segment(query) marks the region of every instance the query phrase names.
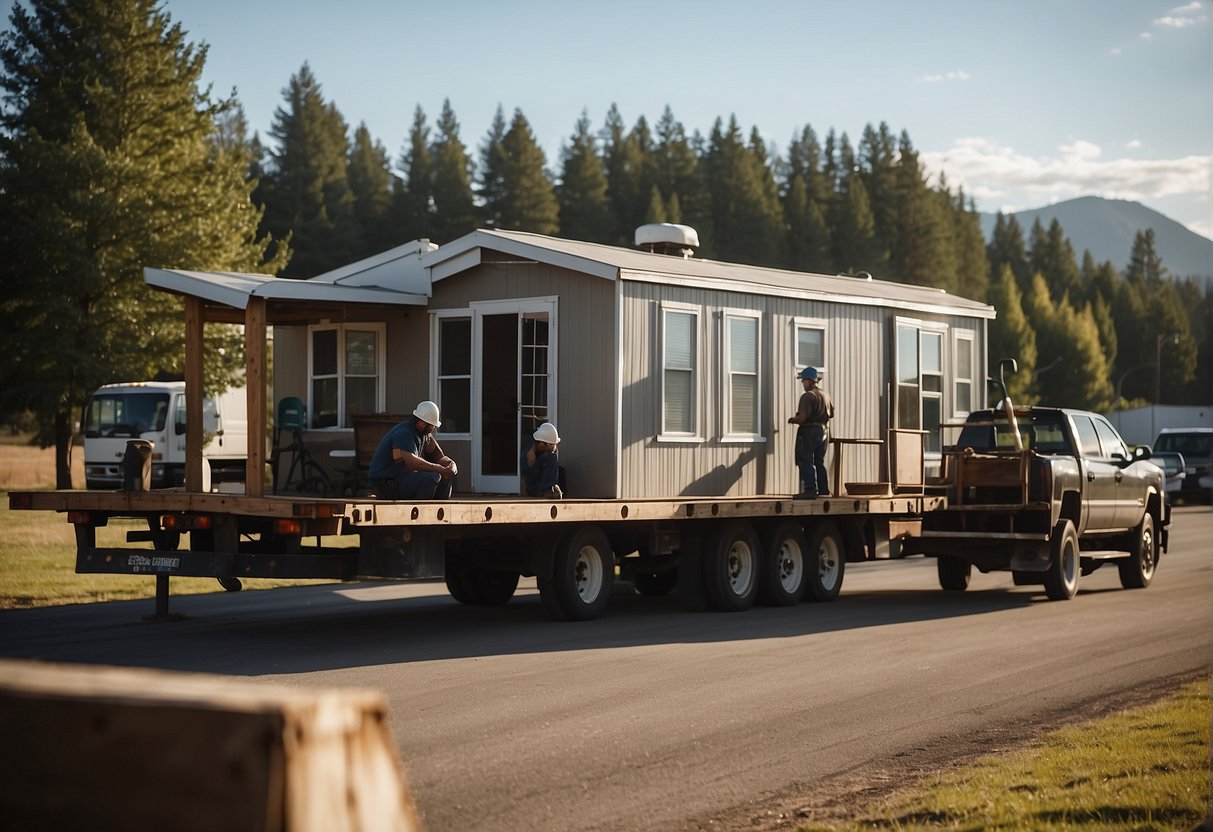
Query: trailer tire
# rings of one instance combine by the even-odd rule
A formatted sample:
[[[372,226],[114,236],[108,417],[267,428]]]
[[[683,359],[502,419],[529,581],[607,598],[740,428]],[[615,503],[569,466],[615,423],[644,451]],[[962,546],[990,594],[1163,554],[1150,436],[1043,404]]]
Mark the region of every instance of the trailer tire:
[[[554,554],[551,576],[537,575],[537,581],[542,601],[551,616],[559,620],[591,620],[600,616],[608,603],[614,576],[614,553],[606,536],[597,526],[583,525],[574,529],[561,539]]]
[[[970,583],[972,566],[970,562],[958,557],[943,555],[938,555],[937,560],[937,568],[938,578],[941,588],[947,591],[963,591],[967,589]]]
[[[815,524],[808,537],[808,554],[806,572],[806,601],[826,602],[835,600],[840,592],[845,570],[845,545],[844,540],[837,526],[832,521],[822,521]]]
[[[1153,517],[1147,511],[1133,535],[1134,545],[1130,558],[1117,561],[1122,587],[1128,589],[1148,587],[1152,581],[1157,564],[1158,542],[1155,535]]]
[[[508,602],[514,595],[521,575],[517,571],[477,568],[470,571],[469,579],[475,604],[483,606],[499,606]]]
[[[758,592],[759,603],[774,606],[791,606],[799,603],[805,595],[808,542],[803,529],[799,523],[791,520],[784,520],[768,530],[763,539],[763,559]]]
[[[470,587],[468,577],[470,570],[464,567],[448,565],[445,570],[445,582],[449,593],[453,599],[462,604],[471,605],[476,603]]]
[[[743,521],[724,521],[707,528],[707,544],[704,548],[703,575],[705,599],[710,609],[725,612],[742,611],[752,606],[757,594],[762,556],[761,544],[751,525]]]
[[[1050,540],[1050,562],[1048,568],[1043,574],[1043,581],[1047,597],[1053,600],[1068,600],[1073,598],[1077,591],[1080,572],[1079,538],[1073,524],[1069,519],[1060,521],[1054,528]]]
[[[672,571],[657,573],[648,573],[640,572],[632,574],[632,581],[637,593],[645,597],[659,597],[667,595],[676,587],[678,580],[677,572]]]

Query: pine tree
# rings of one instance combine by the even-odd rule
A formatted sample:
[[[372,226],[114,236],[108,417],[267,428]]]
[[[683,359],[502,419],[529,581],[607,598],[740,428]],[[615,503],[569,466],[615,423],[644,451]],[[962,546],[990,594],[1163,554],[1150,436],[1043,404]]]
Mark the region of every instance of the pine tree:
[[[622,118],[616,105],[611,104],[601,133],[603,153],[608,188],[607,195],[610,207],[612,224],[610,243],[617,245],[631,245],[636,226],[640,223],[649,200],[649,184],[646,180],[647,163],[641,141],[647,132],[647,125],[640,131],[626,132]]]
[[[1000,212],[996,215],[995,227],[986,251],[989,263],[991,282],[998,281],[1003,265],[1009,265],[1016,280],[1017,286],[1021,294],[1027,289],[1031,275],[1028,264],[1022,230],[1015,215],[1005,216]]]
[[[715,258],[736,262],[769,263],[778,262],[778,242],[782,235],[782,219],[769,171],[753,142],[748,146],[742,139],[739,126],[734,115],[726,128],[717,120],[713,128],[705,164],[707,176],[712,184],[712,223],[715,233],[707,247]]]
[[[663,198],[667,221],[677,223],[687,222],[701,232],[705,230],[702,226],[703,219],[707,212],[708,201],[699,176],[699,161],[682,124],[675,119],[671,109],[667,104],[656,127],[654,147],[651,156],[651,167],[655,182]]]
[[[1082,282],[1071,243],[1064,233],[1059,221],[1055,217],[1045,232],[1038,219],[1034,222],[1031,234],[1031,250],[1029,256],[1029,266],[1032,271],[1041,273],[1045,278],[1053,298],[1058,299],[1068,296],[1072,302],[1080,303]]]
[[[997,310],[997,318],[990,323],[988,347],[991,374],[995,374],[1000,361],[1004,358],[1016,358],[1019,370],[1007,380],[1008,390],[1015,403],[1030,403],[1029,393],[1038,356],[1036,336],[1024,312],[1023,301],[1016,279],[1009,264],[1004,263],[991,285],[988,301]]]
[[[883,250],[876,237],[876,227],[865,185],[860,176],[845,177],[842,184],[843,192],[839,195],[832,238],[833,242],[833,261],[837,272],[855,275],[864,270],[874,276],[881,275],[878,264],[884,263]]]
[[[346,123],[334,105],[325,101],[320,85],[306,62],[298,74],[292,76],[283,94],[286,104],[275,111],[271,135],[277,142],[277,148],[271,151],[272,163],[254,196],[266,205],[262,229],[277,236],[292,234],[295,253],[284,272],[288,277],[311,277],[352,261],[357,238],[353,217],[353,197],[348,180],[349,146]]]
[[[928,188],[908,135],[903,131],[899,144],[899,158],[895,169],[896,195],[895,231],[891,241],[892,264],[894,279],[901,282],[942,288],[954,293],[957,285],[955,253],[951,244],[951,234],[937,195]]]
[[[603,160],[598,152],[597,141],[591,130],[588,115],[583,111],[568,144],[562,150],[562,173],[558,193],[560,234],[571,239],[596,242],[605,242],[610,239],[611,224],[610,209],[607,197],[607,183]]]
[[[820,272],[833,270],[833,261],[830,253],[831,239],[825,213],[830,196],[820,164],[821,148],[811,127],[806,126],[801,133],[790,142],[782,197],[787,237],[787,267],[795,270]]]
[[[353,200],[353,218],[358,233],[355,257],[359,259],[392,247],[402,241],[393,233],[391,205],[393,196],[392,176],[387,151],[381,144],[373,140],[365,123],[361,123],[355,132],[348,170],[348,179]]]
[[[509,129],[502,138],[501,146],[504,163],[502,174],[503,193],[496,209],[501,228],[528,231],[543,234],[554,234],[558,230],[559,207],[553,186],[545,170],[545,157],[535,138],[528,122],[520,110],[516,109]]]
[[[979,215],[971,201],[966,205],[965,195],[962,188],[950,206],[953,222],[953,235],[957,258],[958,294],[968,298],[982,298],[987,295],[989,284],[989,267]]]
[[[883,121],[875,131],[870,125],[866,126],[859,142],[857,164],[872,206],[876,236],[887,250],[891,249],[897,233],[897,219],[899,211],[899,190],[897,169],[898,157],[897,142],[887,124]],[[883,272],[887,267],[883,262],[875,266]]]
[[[431,225],[435,241],[441,243],[449,242],[476,229],[478,220],[473,197],[471,162],[459,135],[459,125],[449,100],[444,100],[442,112],[436,124],[437,135],[431,150],[433,169],[432,197],[434,208]]]
[[[501,206],[505,196],[505,185],[504,180],[507,163],[503,143],[506,132],[506,124],[502,108],[499,104],[485,138],[480,147],[479,182],[478,192],[481,200],[481,207],[485,226],[492,228],[502,228]]]
[[[396,216],[404,240],[427,239],[433,236],[433,220],[436,212],[433,197],[434,168],[431,161],[429,131],[423,109],[418,105],[415,109],[413,122],[410,130],[407,148],[402,155],[400,168],[404,175],[403,185],[397,192]]]
[[[6,281],[0,311],[5,361],[0,387],[0,413],[34,412],[42,444],[56,444],[56,486],[71,488],[70,456],[73,426],[89,393],[101,383],[183,372],[184,333],[180,299],[148,288],[143,279],[143,266],[275,273],[289,252],[281,245],[279,258],[266,260],[271,239],[256,236],[261,214],[250,199],[252,150],[245,142],[234,99],[214,101],[200,85],[206,49],[187,42],[185,32],[150,0],[34,0],[13,6],[9,29],[0,34],[4,106],[0,113],[0,247],[6,272],[21,279]],[[209,326],[203,366],[208,385],[219,390],[233,381],[243,360],[243,341],[231,326]]]

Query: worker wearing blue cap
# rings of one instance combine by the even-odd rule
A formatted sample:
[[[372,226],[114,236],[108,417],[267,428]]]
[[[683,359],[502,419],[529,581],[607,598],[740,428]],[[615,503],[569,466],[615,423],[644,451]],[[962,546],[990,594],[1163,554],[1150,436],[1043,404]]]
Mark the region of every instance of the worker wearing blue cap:
[[[833,403],[828,394],[818,386],[819,373],[816,367],[808,366],[798,374],[804,392],[800,398],[797,413],[788,419],[788,423],[798,425],[795,447],[795,459],[803,489],[796,495],[796,499],[815,499],[819,496],[829,496],[829,490],[826,468],[824,462],[826,449],[828,445],[828,424],[834,413]]]

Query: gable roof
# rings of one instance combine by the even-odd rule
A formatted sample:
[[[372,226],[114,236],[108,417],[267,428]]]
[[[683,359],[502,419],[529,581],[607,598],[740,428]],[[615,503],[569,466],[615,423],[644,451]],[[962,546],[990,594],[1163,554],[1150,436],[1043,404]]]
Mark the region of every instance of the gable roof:
[[[319,303],[358,303],[425,306],[428,302],[428,296],[372,286],[353,286],[330,281],[306,280],[274,277],[269,275],[226,272],[208,272],[168,269],[144,268],[144,279],[147,284],[169,292],[197,297],[210,303],[244,310],[252,297],[260,297],[273,301],[303,301]]]
[[[993,306],[950,294],[942,289],[841,275],[824,275],[694,258],[685,258],[608,245],[568,240],[527,232],[479,229],[420,257],[435,283],[480,264],[486,250],[539,262],[610,280],[655,282],[709,289],[896,308],[940,314],[956,314],[988,319],[996,317]]]

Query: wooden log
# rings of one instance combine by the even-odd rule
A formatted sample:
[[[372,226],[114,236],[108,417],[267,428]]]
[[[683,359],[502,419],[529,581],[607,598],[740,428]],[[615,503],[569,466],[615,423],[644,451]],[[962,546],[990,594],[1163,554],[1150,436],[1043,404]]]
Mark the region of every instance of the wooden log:
[[[261,832],[356,832],[421,829],[389,728],[386,699],[379,691],[348,689],[304,689],[255,683],[223,677],[118,668],[54,665],[0,659],[0,735],[5,738],[0,758],[0,815],[6,828],[29,830],[93,829],[254,830]]]

